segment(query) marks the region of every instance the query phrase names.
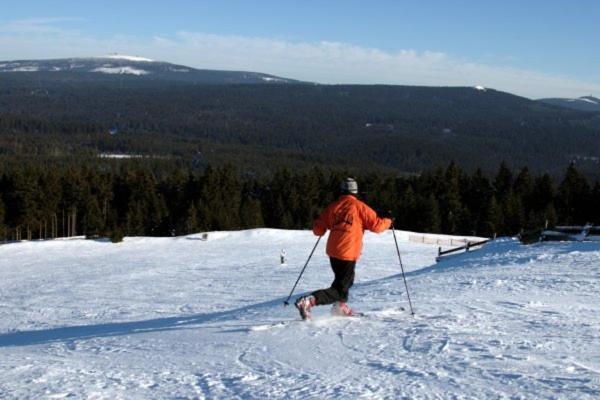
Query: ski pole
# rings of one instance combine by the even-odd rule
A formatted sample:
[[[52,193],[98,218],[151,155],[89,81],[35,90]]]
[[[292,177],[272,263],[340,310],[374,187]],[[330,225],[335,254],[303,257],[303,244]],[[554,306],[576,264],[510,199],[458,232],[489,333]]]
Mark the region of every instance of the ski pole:
[[[407,293],[409,304],[411,311],[411,315],[414,317],[415,314],[412,305],[406,280],[403,265],[401,258],[401,257],[398,244],[395,233],[395,229],[393,224],[393,222],[391,226],[392,230],[395,244],[402,273],[403,278]]]
[[[284,302],[285,306],[289,305],[289,300],[291,297],[308,264],[321,239],[322,236],[319,236],[307,260],[303,268],[294,285],[288,297]]]

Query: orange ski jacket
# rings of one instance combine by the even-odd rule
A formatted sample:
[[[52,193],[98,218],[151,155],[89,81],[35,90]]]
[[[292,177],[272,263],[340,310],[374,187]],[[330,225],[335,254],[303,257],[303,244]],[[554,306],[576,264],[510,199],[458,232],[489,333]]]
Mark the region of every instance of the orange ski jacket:
[[[342,195],[339,199],[327,207],[313,223],[313,233],[318,236],[323,236],[327,230],[331,231],[327,243],[326,251],[329,256],[340,260],[355,261],[361,256],[363,234],[365,230],[379,233],[389,228],[392,222],[390,218],[379,218],[375,212],[368,205],[351,195]]]

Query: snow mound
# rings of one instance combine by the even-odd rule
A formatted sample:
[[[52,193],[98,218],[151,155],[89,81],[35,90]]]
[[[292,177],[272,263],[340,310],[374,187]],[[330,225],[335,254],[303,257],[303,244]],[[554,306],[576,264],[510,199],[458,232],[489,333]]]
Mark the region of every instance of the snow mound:
[[[473,88],[479,91],[485,91],[483,92],[487,91],[487,88],[483,87],[485,86],[478,85]]]

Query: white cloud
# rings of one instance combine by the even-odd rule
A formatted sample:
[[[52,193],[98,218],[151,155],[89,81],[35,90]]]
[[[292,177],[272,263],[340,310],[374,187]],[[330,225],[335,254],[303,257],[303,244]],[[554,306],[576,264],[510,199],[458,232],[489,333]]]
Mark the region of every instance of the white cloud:
[[[9,22],[0,26],[0,59],[28,59],[85,56],[94,56],[116,52],[143,56],[205,69],[248,70],[268,73],[301,80],[326,83],[393,84],[405,85],[468,86],[481,85],[533,98],[557,96],[566,97],[576,97],[592,93],[600,93],[600,82],[586,81],[537,71],[490,65],[462,60],[440,52],[418,52],[410,49],[392,52],[344,43],[323,41],[314,43],[289,41],[259,37],[228,36],[185,31],[181,31],[167,37],[159,36],[148,38],[117,36],[106,38],[96,38],[78,31],[61,28],[62,23],[77,20],[64,18],[50,19],[41,18]]]
[[[60,34],[66,31],[55,25],[61,23],[68,22],[83,21],[79,18],[71,18],[63,17],[61,18],[32,18],[9,21],[2,25],[0,25],[0,33],[27,34],[52,33]]]

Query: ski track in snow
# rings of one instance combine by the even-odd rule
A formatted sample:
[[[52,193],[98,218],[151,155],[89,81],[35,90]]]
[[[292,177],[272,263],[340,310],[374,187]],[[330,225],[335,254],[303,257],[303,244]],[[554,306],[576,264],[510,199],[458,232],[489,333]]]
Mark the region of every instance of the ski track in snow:
[[[420,399],[523,398],[594,399],[600,397],[600,243],[542,243],[524,247],[513,239],[499,239],[478,251],[450,257],[435,265],[437,247],[407,242],[407,233],[397,232],[416,315],[398,311],[399,306],[409,309],[391,232],[366,235],[364,253],[357,267],[357,280],[351,292],[351,304],[368,316],[349,319],[329,316],[329,307],[317,307],[313,322],[300,322],[294,306],[282,306],[316,239],[310,232],[263,230],[236,232],[211,232],[206,242],[197,235],[175,238],[128,238],[121,244],[79,239],[0,245],[0,398],[56,398],[135,399],[158,398],[287,398],[415,398]],[[329,285],[332,277],[321,243],[298,287],[296,295]],[[287,251],[287,266],[278,265],[281,248]]]

